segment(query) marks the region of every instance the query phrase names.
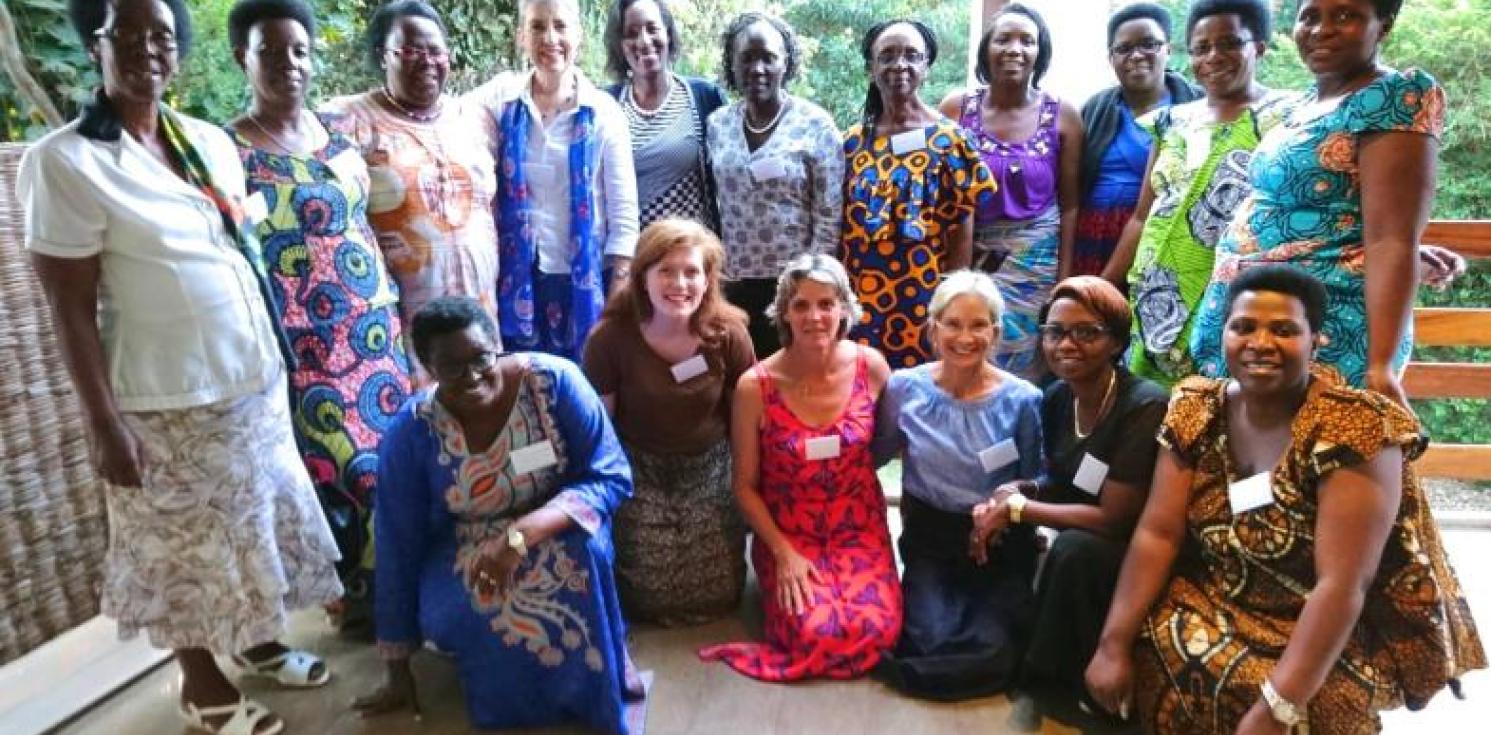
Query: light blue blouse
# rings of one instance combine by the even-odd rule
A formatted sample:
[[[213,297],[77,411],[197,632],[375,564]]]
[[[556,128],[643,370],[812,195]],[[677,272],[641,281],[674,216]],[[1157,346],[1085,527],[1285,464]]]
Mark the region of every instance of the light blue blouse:
[[[1001,370],[1001,384],[988,396],[970,401],[956,399],[934,384],[930,364],[895,371],[881,397],[874,446],[877,463],[882,463],[900,454],[903,460],[903,492],[946,512],[965,513],[987,498],[998,485],[1018,479],[1038,479],[1043,469],[1041,412],[1042,392],[1029,382]],[[987,470],[980,454],[1009,461]],[[1008,439],[1013,446],[999,446]],[[1010,449],[1017,453],[1012,460]]]

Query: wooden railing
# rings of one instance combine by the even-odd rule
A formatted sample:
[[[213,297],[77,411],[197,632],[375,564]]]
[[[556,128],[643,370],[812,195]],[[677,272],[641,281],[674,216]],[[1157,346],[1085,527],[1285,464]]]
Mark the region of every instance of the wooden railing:
[[[1463,363],[1411,362],[1404,377],[1404,386],[1410,397],[1417,399],[1444,398],[1470,398],[1491,399],[1491,363]],[[1415,341],[1418,346],[1437,346],[1491,347],[1491,308],[1437,308],[1421,307],[1414,310]],[[1434,443],[1417,465],[1423,476],[1474,480],[1491,480],[1491,445],[1463,445]],[[1451,248],[1469,259],[1491,258],[1491,220],[1471,221],[1432,221],[1426,231],[1422,242]]]

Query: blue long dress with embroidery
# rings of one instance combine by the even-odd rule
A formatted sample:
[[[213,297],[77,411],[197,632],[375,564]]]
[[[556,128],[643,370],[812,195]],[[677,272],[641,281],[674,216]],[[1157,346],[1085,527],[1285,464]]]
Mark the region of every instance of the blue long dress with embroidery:
[[[379,643],[386,653],[408,653],[426,639],[456,657],[472,725],[481,728],[535,727],[577,722],[604,732],[627,733],[623,701],[640,696],[641,688],[625,648],[625,629],[613,578],[612,513],[632,492],[631,471],[601,402],[577,368],[566,360],[538,354],[523,354],[526,366],[511,417],[486,450],[470,451],[457,422],[428,389],[411,398],[397,416],[381,444],[377,518],[376,620]],[[508,525],[540,506],[558,509],[575,521],[573,526],[553,539],[534,545],[516,571],[514,588],[503,598],[476,593],[473,566],[483,553],[495,553],[505,545]],[[545,441],[551,442],[558,463],[519,475],[509,460],[512,451]]]

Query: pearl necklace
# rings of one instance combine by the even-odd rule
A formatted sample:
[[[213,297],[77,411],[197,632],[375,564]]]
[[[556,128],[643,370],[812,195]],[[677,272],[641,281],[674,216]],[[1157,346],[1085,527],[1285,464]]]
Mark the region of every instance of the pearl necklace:
[[[432,111],[428,112],[416,112],[402,105],[385,86],[380,91],[386,102],[401,114],[415,121],[424,123],[433,122],[439,118],[443,110],[443,98],[437,101]]]
[[[1085,439],[1100,420],[1115,387],[1117,370],[1113,369],[1110,373],[1110,379],[1098,409],[1098,415],[1094,420],[1094,424],[1086,434],[1080,428],[1080,414],[1079,401],[1074,390],[1073,405],[1073,431],[1078,439]]]
[[[624,100],[628,108],[642,117],[654,117],[667,106],[674,90],[672,75],[668,73],[665,77],[667,86],[657,107],[650,109],[644,107],[636,101],[634,94],[634,83],[628,83],[625,88]]]
[[[744,105],[742,109],[743,115],[743,122],[747,131],[755,135],[763,135],[771,131],[778,123],[783,116],[788,106],[788,101],[779,97],[779,108],[775,116],[764,126],[758,127],[752,124],[749,105]]]

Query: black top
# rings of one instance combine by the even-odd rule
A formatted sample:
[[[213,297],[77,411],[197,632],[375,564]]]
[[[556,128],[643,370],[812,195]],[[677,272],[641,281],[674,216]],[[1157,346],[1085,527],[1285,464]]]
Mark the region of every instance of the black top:
[[[1072,482],[1087,452],[1108,465],[1107,478],[1148,490],[1158,450],[1157,434],[1167,410],[1169,396],[1166,390],[1154,382],[1134,376],[1122,367],[1118,367],[1114,391],[1116,395],[1113,405],[1085,439],[1078,439],[1074,433],[1072,392],[1064,381],[1057,381],[1046,390],[1042,408],[1042,421],[1046,462],[1046,479],[1042,483],[1041,500],[1046,502],[1098,504],[1099,497],[1074,486]]]
[[[1091,97],[1082,107],[1081,115],[1084,131],[1083,151],[1080,166],[1080,187],[1081,201],[1085,201],[1096,181],[1103,157],[1117,134],[1121,119],[1117,106],[1123,102],[1121,88],[1116,85]],[[1177,105],[1202,97],[1203,92],[1177,73],[1166,70],[1164,84],[1171,98],[1171,105]]]

